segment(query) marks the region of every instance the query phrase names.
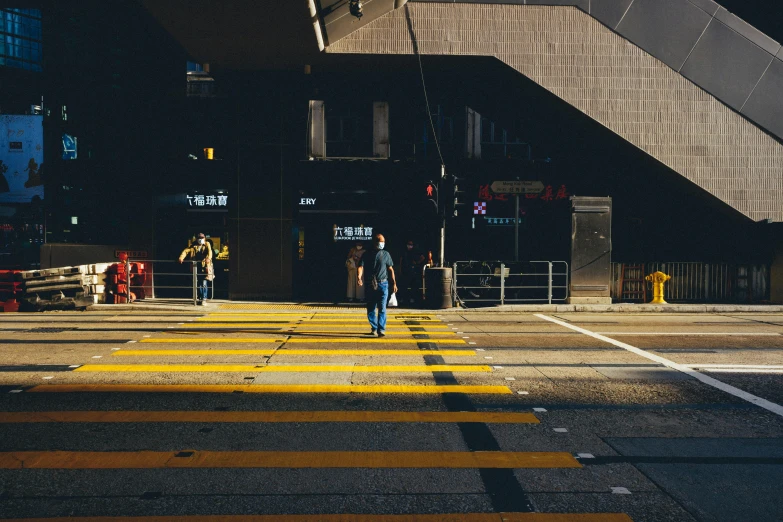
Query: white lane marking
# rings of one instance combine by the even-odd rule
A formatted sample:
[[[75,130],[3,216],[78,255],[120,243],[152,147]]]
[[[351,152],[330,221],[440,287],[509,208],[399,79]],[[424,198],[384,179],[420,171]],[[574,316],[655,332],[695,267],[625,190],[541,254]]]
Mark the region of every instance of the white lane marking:
[[[783,365],[752,365],[730,364],[685,364],[683,366],[694,368],[700,368],[704,369],[709,368],[722,368],[745,369],[783,369]]]
[[[553,428],[553,431],[559,433],[566,433],[568,432],[567,428]]]
[[[469,342],[470,345],[474,345],[477,343],[475,342]]]
[[[548,411],[544,408],[533,408],[533,411],[536,412],[545,412]]]
[[[485,356],[484,358],[490,360],[494,358],[491,356]]]
[[[102,356],[92,356],[93,359],[98,359],[102,358]]]
[[[135,340],[130,340],[132,341],[128,341],[127,344],[137,343],[136,342]]]
[[[619,336],[623,335],[628,336],[707,336],[780,336],[780,333],[762,332],[751,332],[747,333],[735,332],[594,332],[600,335],[612,335]]]
[[[465,336],[461,337],[464,339],[469,339],[469,337]]]
[[[503,366],[493,366],[494,369],[503,369]]]
[[[116,348],[111,348],[112,351],[116,351],[121,350],[121,348],[115,347]]]
[[[18,389],[14,389],[16,390],[10,390],[9,393],[20,393],[24,390]]]
[[[476,349],[476,351],[479,351],[482,352],[486,350],[482,349]]]
[[[577,453],[576,457],[578,458],[585,459],[592,459],[596,457],[593,454],[589,453]]]
[[[527,395],[530,393],[527,391],[518,391],[517,394],[522,395]]]
[[[77,368],[81,366],[82,365],[69,365],[69,368]]]
[[[627,488],[623,487],[611,487],[612,493],[613,494],[631,494],[631,493]]]
[[[731,373],[774,374],[783,374],[783,369],[778,370],[772,369],[743,369],[721,368],[701,368],[701,371],[709,372],[714,373]]]
[[[517,380],[513,377],[505,377],[504,379],[507,381],[514,381]]]
[[[45,380],[49,380],[55,378],[52,376],[46,376],[42,378]]]
[[[142,337],[147,338],[151,337],[151,335],[145,335]]]
[[[752,394],[696,371],[684,365],[679,364],[662,357],[650,353],[646,351],[585,329],[542,314],[533,314],[541,319],[557,324],[611,344],[689,375],[706,384],[754,404],[783,417],[783,406],[772,402]]]

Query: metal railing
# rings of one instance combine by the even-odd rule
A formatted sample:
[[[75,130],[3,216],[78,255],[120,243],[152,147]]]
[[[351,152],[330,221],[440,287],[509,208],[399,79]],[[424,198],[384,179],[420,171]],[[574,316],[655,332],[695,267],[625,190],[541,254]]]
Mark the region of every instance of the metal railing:
[[[664,300],[675,303],[752,303],[763,302],[769,299],[769,266],[764,264],[745,264],[686,262],[649,262],[647,263],[612,263],[611,295],[614,301],[641,301],[642,292],[640,288],[646,284],[648,300],[652,295],[650,283],[644,281],[644,276],[659,270],[672,277],[664,286]]]
[[[458,261],[453,264],[452,284],[454,301],[466,305],[472,303],[476,304],[541,303],[565,302],[568,298],[569,278],[569,267],[566,261]]]
[[[128,282],[125,295],[128,303],[132,302],[131,295],[135,289],[143,289],[146,297],[147,291],[152,299],[156,299],[156,290],[171,290],[170,294],[174,297],[183,297],[190,294],[194,305],[198,305],[198,284],[199,274],[198,270],[200,261],[186,260],[181,263],[177,260],[158,260],[142,259],[138,260],[128,259],[124,264]],[[214,299],[214,281],[207,281],[208,285],[209,299]],[[141,282],[138,278],[141,273],[146,274]],[[155,280],[157,276],[163,284],[156,284]],[[164,268],[163,272],[156,271],[156,267]]]

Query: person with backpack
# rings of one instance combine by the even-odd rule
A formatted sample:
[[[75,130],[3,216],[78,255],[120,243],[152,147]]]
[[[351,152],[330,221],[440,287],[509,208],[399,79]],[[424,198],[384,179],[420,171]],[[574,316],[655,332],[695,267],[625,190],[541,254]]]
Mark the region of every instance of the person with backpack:
[[[368,319],[372,330],[369,335],[381,337],[385,337],[386,323],[386,308],[389,297],[389,280],[391,280],[393,293],[398,291],[393,265],[392,257],[385,249],[385,237],[381,234],[375,234],[374,239],[374,250],[364,255],[360,260],[357,273],[358,278],[357,282],[359,286],[367,285],[365,293],[367,304]]]

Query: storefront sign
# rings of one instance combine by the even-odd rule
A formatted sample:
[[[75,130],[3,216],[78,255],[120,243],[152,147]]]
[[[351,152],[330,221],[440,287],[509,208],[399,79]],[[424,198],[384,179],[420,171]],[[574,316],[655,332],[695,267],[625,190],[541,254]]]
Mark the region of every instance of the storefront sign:
[[[193,195],[186,194],[188,205],[188,207],[198,208],[199,207],[206,208],[227,207],[227,195],[218,193],[202,194],[197,193]]]
[[[314,206],[316,202],[316,198],[301,198],[299,204],[305,206]]]
[[[370,240],[372,237],[372,227],[368,227],[361,225],[354,227],[339,227],[336,223],[333,227],[334,235],[334,241],[344,240],[355,241]]]
[[[550,202],[560,200],[567,200],[570,196],[564,184],[559,187],[554,189],[552,185],[546,185],[540,192],[528,193],[523,193],[525,200],[541,200],[545,202]],[[479,188],[478,199],[482,201],[491,201],[495,200],[502,201],[509,201],[509,194],[499,194],[494,192],[489,185],[481,185]]]

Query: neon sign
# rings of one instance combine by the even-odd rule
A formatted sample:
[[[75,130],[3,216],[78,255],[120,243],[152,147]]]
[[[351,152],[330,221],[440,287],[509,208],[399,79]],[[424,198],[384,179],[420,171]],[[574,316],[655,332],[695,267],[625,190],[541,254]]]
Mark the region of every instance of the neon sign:
[[[570,195],[567,191],[566,186],[561,184],[559,188],[554,189],[552,185],[547,185],[541,193],[532,193],[524,194],[524,198],[528,200],[534,200],[539,199],[545,202],[549,202],[568,199]],[[479,186],[478,199],[485,202],[494,200],[503,201],[508,201],[508,194],[493,194],[488,184]]]
[[[334,237],[334,241],[344,240],[355,241],[370,240],[372,236],[372,232],[373,228],[360,225],[356,227],[339,227],[337,224],[333,225]]]
[[[219,194],[198,194],[192,195],[186,194],[189,207],[227,207],[227,195],[218,193]]]

